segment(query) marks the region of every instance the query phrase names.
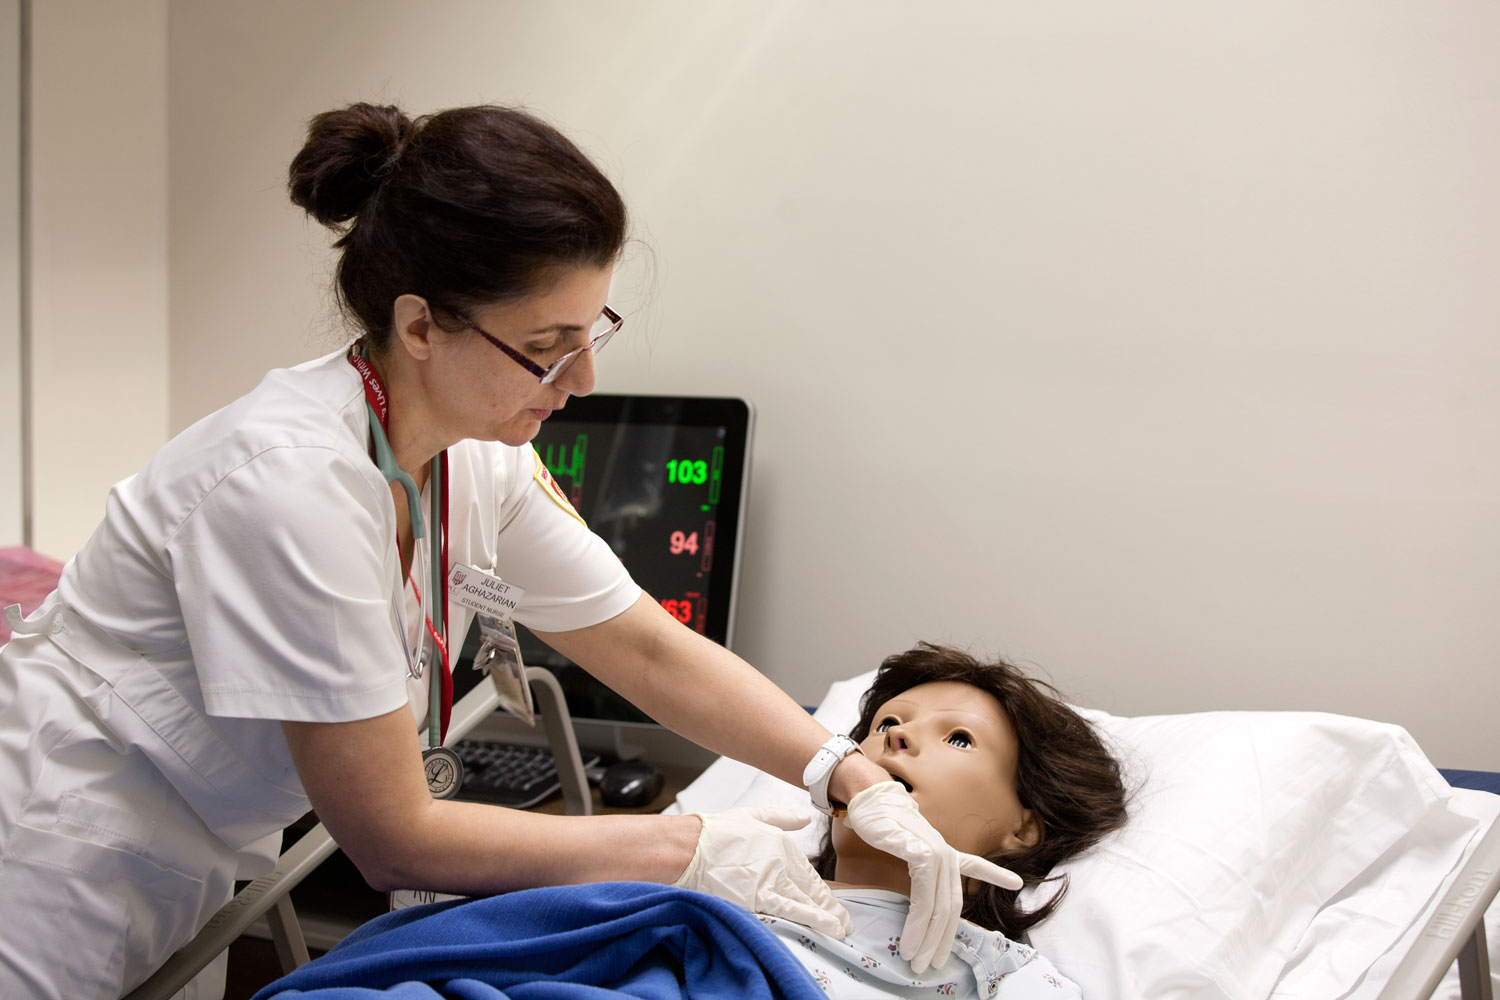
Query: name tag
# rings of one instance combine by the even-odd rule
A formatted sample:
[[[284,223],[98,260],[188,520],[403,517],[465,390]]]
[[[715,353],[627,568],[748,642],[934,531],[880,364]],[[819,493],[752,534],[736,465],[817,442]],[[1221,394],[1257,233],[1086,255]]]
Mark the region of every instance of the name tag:
[[[451,600],[480,614],[508,623],[524,593],[523,589],[460,562],[451,568],[449,579],[449,592]]]
[[[394,911],[414,906],[443,901],[462,899],[467,897],[429,891],[413,890],[395,890],[389,893],[389,910]]]
[[[529,726],[535,726],[534,702],[511,615],[524,594],[524,590],[464,564],[457,564],[450,571],[449,590],[451,599],[476,613],[481,642],[471,666],[489,675],[497,694],[500,707]]]

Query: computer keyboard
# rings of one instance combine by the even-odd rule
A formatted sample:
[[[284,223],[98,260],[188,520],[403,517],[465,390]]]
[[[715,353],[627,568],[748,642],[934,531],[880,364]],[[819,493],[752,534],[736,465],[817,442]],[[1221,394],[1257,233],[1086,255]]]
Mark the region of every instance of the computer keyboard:
[[[458,798],[526,809],[538,804],[560,791],[560,782],[551,750],[544,746],[517,745],[477,740],[460,740],[453,747],[464,764],[464,775]],[[599,765],[600,756],[583,753],[583,762],[585,769]]]

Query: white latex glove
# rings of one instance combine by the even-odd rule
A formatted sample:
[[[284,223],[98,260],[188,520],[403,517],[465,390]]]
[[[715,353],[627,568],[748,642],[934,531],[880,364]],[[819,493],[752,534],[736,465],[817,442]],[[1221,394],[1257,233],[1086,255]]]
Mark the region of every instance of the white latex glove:
[[[865,788],[851,797],[844,822],[869,845],[908,862],[911,881],[911,904],[898,951],[918,975],[946,960],[951,950],[963,904],[961,875],[968,875],[1007,889],[1020,889],[1024,883],[1018,875],[987,860],[952,848],[922,815],[910,794],[896,781],[883,781]]]
[[[694,813],[703,824],[693,859],[673,885],[713,895],[737,903],[752,911],[791,920],[842,940],[854,929],[851,917],[786,831],[803,828],[811,821],[811,815],[799,811],[770,808],[736,808],[713,814]]]

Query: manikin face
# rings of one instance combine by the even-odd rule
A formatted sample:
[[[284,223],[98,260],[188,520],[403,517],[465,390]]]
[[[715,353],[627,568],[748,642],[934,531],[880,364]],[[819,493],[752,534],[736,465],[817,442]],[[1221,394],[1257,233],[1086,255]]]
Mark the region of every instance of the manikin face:
[[[908,786],[923,815],[955,849],[971,854],[987,855],[1003,849],[1017,849],[1035,842],[1037,831],[1031,811],[1022,806],[1016,790],[1018,744],[1010,718],[994,696],[968,684],[943,681],[915,686],[881,705],[873,716],[870,734],[860,746],[865,755]],[[841,821],[833,823],[834,847],[842,858],[846,851],[870,851]]]
[[[448,335],[434,328],[433,397],[443,409],[440,419],[460,437],[498,441],[514,446],[530,443],[551,411],[562,408],[570,395],[586,395],[593,390],[595,378],[594,357],[585,350],[556,381],[548,385],[471,329]],[[480,327],[544,369],[565,353],[588,343],[591,328],[604,307],[611,279],[611,269],[584,267],[563,271],[551,285],[524,299],[476,310],[470,318]]]

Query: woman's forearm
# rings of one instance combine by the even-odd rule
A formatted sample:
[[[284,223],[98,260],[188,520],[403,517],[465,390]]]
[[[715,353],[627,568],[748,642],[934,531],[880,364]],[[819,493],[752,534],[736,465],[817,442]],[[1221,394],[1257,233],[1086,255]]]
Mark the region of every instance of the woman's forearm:
[[[671,883],[682,875],[692,858],[703,823],[695,816],[629,815],[561,816],[451,800],[437,802],[409,829],[413,846],[394,852],[399,862],[380,874],[382,885],[371,884],[375,889],[418,888],[468,895],[480,895],[540,886],[626,880]],[[426,844],[426,850],[414,849],[416,844]]]
[[[683,873],[693,856],[702,822],[691,816],[622,815],[590,817],[556,816],[451,800],[435,801],[427,788],[416,731],[409,708],[403,707],[380,717],[344,723],[283,723],[298,774],[318,816],[370,884],[377,889],[412,888],[476,895],[540,885],[626,879],[671,882]]]
[[[795,785],[800,785],[804,768],[829,735],[827,729],[769,679],[733,653],[690,630],[663,611],[649,596],[645,595],[623,614],[600,625],[566,634],[548,634],[543,637],[663,725],[709,750],[750,764]],[[851,758],[836,770],[829,790],[842,801],[859,788],[886,777],[884,771],[862,758]]]

